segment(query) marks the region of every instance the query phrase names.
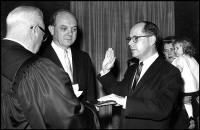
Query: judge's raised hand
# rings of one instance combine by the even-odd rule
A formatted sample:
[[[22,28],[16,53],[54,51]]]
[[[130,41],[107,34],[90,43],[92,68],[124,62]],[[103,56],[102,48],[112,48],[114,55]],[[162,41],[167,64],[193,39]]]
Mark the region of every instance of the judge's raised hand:
[[[102,71],[105,72],[110,71],[110,70],[114,65],[114,64],[116,57],[114,56],[114,52],[112,48],[108,48],[108,50],[106,52],[105,57],[102,64]]]

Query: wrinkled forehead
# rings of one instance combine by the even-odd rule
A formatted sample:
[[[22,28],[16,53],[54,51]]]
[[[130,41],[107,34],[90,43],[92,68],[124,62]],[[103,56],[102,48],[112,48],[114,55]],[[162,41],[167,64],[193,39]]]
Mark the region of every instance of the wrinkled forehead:
[[[143,23],[139,23],[135,25],[131,28],[130,33],[131,38],[133,36],[135,36],[144,35],[145,33],[143,31],[145,24]]]
[[[57,14],[55,22],[56,25],[60,25],[73,26],[77,26],[77,22],[74,16],[71,14],[67,12],[61,12]]]

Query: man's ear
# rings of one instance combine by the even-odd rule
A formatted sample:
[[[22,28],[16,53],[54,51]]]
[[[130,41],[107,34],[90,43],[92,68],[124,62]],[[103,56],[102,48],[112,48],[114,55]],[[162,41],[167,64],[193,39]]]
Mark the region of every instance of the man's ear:
[[[151,36],[150,39],[151,46],[152,45],[156,43],[156,37],[155,36]]]
[[[49,31],[53,37],[54,34],[54,26],[50,25],[48,27]]]
[[[31,27],[32,33],[37,33],[38,26],[37,28],[37,26],[33,26]]]
[[[31,39],[35,39],[35,36],[38,35],[39,35],[37,29],[38,29],[37,26],[32,26],[31,28],[30,37]]]

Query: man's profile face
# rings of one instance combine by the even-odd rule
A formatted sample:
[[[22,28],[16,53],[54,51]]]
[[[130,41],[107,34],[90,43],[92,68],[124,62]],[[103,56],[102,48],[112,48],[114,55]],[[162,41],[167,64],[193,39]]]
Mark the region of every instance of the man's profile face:
[[[165,43],[164,46],[164,54],[168,62],[169,60],[170,64],[175,58],[175,54],[174,47],[172,44],[173,43]]]
[[[132,56],[137,58],[141,60],[145,59],[150,55],[149,52],[150,48],[151,50],[152,45],[150,44],[149,37],[141,37],[139,38],[138,38],[137,42],[135,42],[132,40],[129,41],[129,45],[132,53]],[[135,25],[135,27],[134,25],[130,31],[130,37],[139,36],[146,36],[148,35],[144,33],[143,30],[143,29],[145,25],[144,23],[139,23]]]
[[[54,27],[54,32],[53,37],[54,43],[55,41],[57,45],[58,44],[66,49],[67,48],[72,45],[75,41],[77,36],[77,23],[75,17],[70,14],[66,12],[59,12],[61,13],[57,14]]]

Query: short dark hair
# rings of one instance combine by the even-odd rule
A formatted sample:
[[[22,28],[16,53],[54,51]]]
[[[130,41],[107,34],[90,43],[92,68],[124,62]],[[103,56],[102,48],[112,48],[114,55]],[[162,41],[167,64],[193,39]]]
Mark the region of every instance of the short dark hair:
[[[148,34],[153,35],[157,38],[155,39],[159,39],[160,38],[160,34],[158,26],[152,22],[148,21],[141,21],[138,23],[144,23],[145,24],[143,30],[143,32]]]
[[[143,32],[148,34],[151,35],[155,36],[156,38],[156,43],[155,41],[157,51],[159,52],[157,53],[161,53],[162,51],[161,46],[162,48],[161,42],[160,31],[157,25],[152,22],[148,21],[141,21],[137,23],[144,23],[145,24],[143,30]]]
[[[73,15],[75,19],[77,20],[75,16],[73,14],[73,13],[66,9],[62,9],[64,8],[60,9],[59,9],[54,12],[51,16],[49,21],[49,25],[55,25],[56,17],[58,14],[58,13],[62,12],[66,12],[72,15],[72,17]]]

